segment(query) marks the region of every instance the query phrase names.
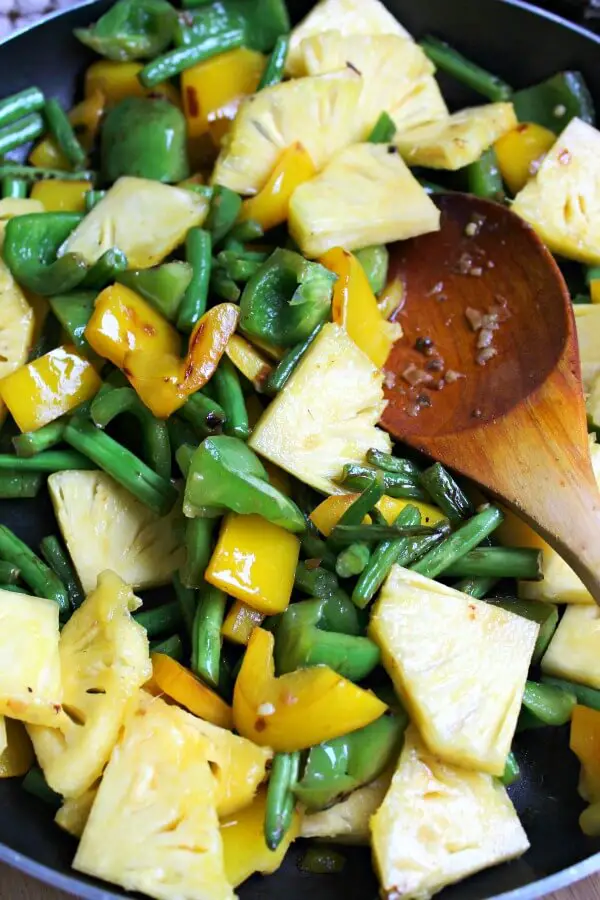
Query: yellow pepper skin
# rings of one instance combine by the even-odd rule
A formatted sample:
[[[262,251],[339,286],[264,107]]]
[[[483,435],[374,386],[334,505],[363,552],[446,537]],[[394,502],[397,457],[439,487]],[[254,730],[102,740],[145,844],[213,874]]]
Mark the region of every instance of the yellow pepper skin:
[[[334,495],[327,498],[311,512],[310,519],[322,534],[328,537],[341,517],[357,498],[358,494],[348,494],[344,495]],[[378,502],[377,507],[387,520],[388,524],[392,524],[403,509],[408,505],[414,505],[421,514],[422,525],[434,525],[441,521],[445,518],[441,510],[434,506],[413,500],[397,499],[385,496]],[[370,521],[370,517],[366,517],[366,521]]]
[[[600,801],[600,712],[582,705],[577,705],[573,711],[571,722],[570,739],[570,748],[578,758],[581,764],[581,784],[580,791],[586,800],[593,802]]]
[[[379,369],[383,366],[394,342],[402,334],[399,327],[383,319],[363,268],[358,260],[349,252],[341,248],[333,248],[320,259],[321,264],[337,275],[338,279],[334,286],[332,306],[332,320],[343,327],[354,342],[371,360]]]
[[[226,639],[243,646],[246,646],[255,627],[260,626],[266,616],[239,600],[235,600],[231,608],[224,621],[221,631],[222,636]]]
[[[277,850],[272,851],[267,847],[264,835],[264,825],[267,793],[265,788],[261,788],[250,806],[222,820],[220,826],[223,846],[225,873],[228,881],[235,889],[255,873],[271,874],[279,869],[292,842],[300,835],[301,817],[298,811],[294,812],[291,824]]]
[[[231,708],[215,693],[207,687],[190,671],[169,656],[159,653],[152,653],[153,675],[153,684],[163,693],[195,715],[215,725],[231,730],[233,725]]]
[[[96,394],[102,383],[92,364],[71,346],[60,346],[47,354],[20,368],[0,381],[0,395],[21,431],[34,431],[72,410]]]
[[[272,366],[253,345],[239,335],[234,333],[227,344],[226,353],[230,360],[243,375],[250,380],[257,391],[262,392],[264,384],[273,370]]]
[[[274,636],[262,628],[255,628],[251,636],[234,689],[233,712],[235,727],[239,733],[260,745],[270,746],[275,752],[294,752],[352,732],[369,724],[385,713],[387,706],[373,694],[358,687],[326,666],[321,665],[297,670],[276,679],[273,660]]]
[[[70,111],[69,116],[72,125],[76,127],[78,139],[87,153],[91,150],[103,116],[105,107],[105,95],[95,88],[83,101],[78,104]],[[51,137],[44,137],[34,148],[29,157],[29,162],[35,166],[67,171],[71,169],[71,165]]]
[[[244,516],[229,514],[224,520],[216,547],[205,574],[205,580],[265,615],[273,615],[284,611],[289,604],[294,582],[295,572],[299,557],[300,541],[298,537],[257,515]]]
[[[15,720],[5,719],[7,744],[4,750],[0,755],[0,778],[7,778],[24,776],[29,770],[33,764],[35,759],[33,748],[31,742],[23,724]]]
[[[189,137],[193,139],[208,133],[210,124],[223,121],[227,127],[235,116],[242,100],[255,92],[266,64],[265,57],[260,53],[244,48],[239,48],[221,54],[187,69],[182,74],[181,80],[184,111],[187,120]]]
[[[84,94],[86,98],[92,96],[97,90],[105,96],[107,106],[111,106],[130,96],[142,97],[152,93],[162,95],[180,108],[181,101],[178,91],[169,82],[164,82],[149,89],[144,88],[137,77],[144,65],[140,62],[119,62],[106,59],[95,61],[85,72]]]
[[[69,212],[85,212],[85,194],[93,187],[89,181],[63,181],[56,179],[38,181],[33,185],[30,195],[32,199],[38,200],[43,204],[45,211],[50,212],[54,211]]]
[[[274,169],[262,190],[254,197],[248,199],[243,202],[240,216],[241,220],[251,219],[259,222],[265,231],[287,222],[290,201],[294,192],[299,186],[317,175],[316,169],[308,153],[300,143],[295,143],[283,151]]]
[[[521,123],[498,140],[494,146],[499,168],[503,179],[511,192],[516,195],[535,174],[544,157],[556,141],[556,135],[549,130],[535,123]]]
[[[590,293],[591,299],[594,304],[600,303],[600,279],[593,279],[590,283]]]

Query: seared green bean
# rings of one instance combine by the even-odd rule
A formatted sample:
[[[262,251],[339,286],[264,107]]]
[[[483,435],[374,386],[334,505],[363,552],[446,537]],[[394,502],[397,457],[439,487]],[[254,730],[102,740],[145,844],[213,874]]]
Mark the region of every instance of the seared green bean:
[[[476,547],[500,525],[503,519],[503,514],[497,507],[487,506],[434,548],[424,557],[412,566],[413,570],[432,579],[445,572],[453,563]]]
[[[66,450],[48,450],[29,457],[21,457],[4,454],[0,455],[0,472],[8,470],[18,472],[54,472],[68,470],[88,470],[96,468],[87,457],[77,452]]]
[[[43,538],[40,544],[40,549],[45,560],[67,589],[71,606],[74,611],[84,602],[85,597],[80,579],[73,566],[70,556],[54,535]]]
[[[74,169],[84,167],[86,162],[86,154],[77,137],[69,118],[56,98],[52,98],[46,101],[44,112],[49,130],[59,148],[71,164]]]
[[[14,565],[20,570],[22,579],[33,591],[36,596],[47,598],[56,602],[62,616],[68,616],[70,612],[70,605],[67,590],[58,576],[22,541],[4,525],[0,525],[0,558]]]
[[[345,579],[360,575],[364,571],[368,564],[370,559],[371,553],[368,545],[364,543],[353,543],[344,549],[338,556],[336,563],[336,573],[340,578]]]
[[[357,525],[347,526],[340,524],[335,526],[331,534],[331,540],[341,547],[350,545],[359,542],[370,544],[401,538],[425,537],[437,533],[440,539],[449,534],[450,529],[447,523],[440,523],[435,526],[418,525],[413,527],[403,527],[395,524],[391,525]]]
[[[3,585],[10,584],[14,584],[19,580],[20,572],[19,568],[11,563],[0,559],[0,581]]]
[[[63,419],[58,419],[52,422],[36,431],[32,432],[24,432],[12,438],[12,442],[18,457],[31,457],[43,451],[50,449],[63,441],[64,437],[64,432],[67,422]]]
[[[89,181],[93,183],[97,177],[95,171],[87,170],[73,171],[45,169],[40,167],[35,167],[14,163],[8,162],[0,165],[0,180],[7,177],[11,177],[23,179],[30,183],[42,180],[83,181]]]
[[[477,599],[483,599],[492,589],[498,582],[499,578],[483,577],[474,577],[470,578],[466,578],[456,583],[453,588]]]
[[[568,694],[574,695],[578,703],[585,706],[600,711],[600,690],[595,689],[584,685],[556,678],[550,676],[542,675],[542,680],[543,684],[561,689]]]
[[[536,549],[522,548],[482,547],[472,551],[458,560],[443,573],[449,577],[473,577],[512,578],[528,580],[539,580],[543,577],[541,569],[542,561],[542,552]]]
[[[320,567],[308,567],[305,562],[301,562],[297,565],[295,577],[295,588],[308,594],[309,596],[321,599],[327,599],[335,595],[340,588],[336,575],[332,572]]]
[[[293,347],[285,353],[283,357],[271,374],[266,383],[265,387],[266,393],[273,395],[279,393],[284,387],[312,343],[318,335],[323,327],[323,322],[315,327],[309,336],[302,342]]]
[[[216,391],[217,400],[225,413],[225,422],[223,427],[225,434],[246,440],[250,435],[250,430],[247,411],[244,397],[236,368],[227,356],[223,356],[217,369],[213,376],[213,381]]]
[[[150,643],[151,652],[164,654],[179,662],[183,661],[184,657],[184,648],[180,637],[176,634],[163,641],[155,641]]]
[[[13,583],[4,583],[0,585],[0,590],[23,594],[29,596],[31,595],[29,591],[20,585]]]
[[[424,491],[412,477],[402,474],[384,472],[384,494],[396,498],[427,500],[428,498]],[[343,467],[343,473],[340,481],[344,487],[352,491],[363,491],[373,474],[374,468],[355,464],[348,464]]]
[[[520,769],[514,753],[511,751],[507,756],[504,772],[500,779],[505,786],[509,786],[517,781],[520,776]]]
[[[42,473],[36,472],[26,472],[16,468],[9,470],[0,472],[0,499],[29,499],[37,496],[43,485],[43,477]],[[14,462],[18,462],[18,457],[10,457]]]
[[[150,610],[146,610],[136,613],[134,617],[138,624],[142,625],[146,630],[149,640],[165,633],[172,633],[180,628],[183,623],[183,617],[181,608],[177,600],[175,600]]]
[[[186,559],[180,573],[182,583],[187,587],[197,589],[204,586],[204,575],[211,556],[214,531],[218,520],[214,518],[195,518],[187,520],[185,531]]]
[[[212,244],[217,245],[231,230],[237,220],[241,210],[242,202],[241,196],[226,187],[217,184],[214,191],[207,218],[204,224],[205,229],[212,235]]]
[[[461,82],[494,102],[509,100],[512,94],[512,88],[498,77],[488,72],[469,60],[448,44],[431,36],[428,36],[419,43],[428,57],[438,68],[454,77]]]
[[[370,473],[368,483],[360,495],[348,508],[339,519],[336,528],[340,527],[361,526],[364,519],[373,509],[380,500],[384,493],[384,474],[375,470]],[[335,527],[329,539],[333,538],[333,543],[335,543]]]
[[[476,196],[502,203],[504,200],[504,188],[502,176],[500,172],[495,151],[492,146],[483,153],[479,160],[467,166],[468,191]]]
[[[191,636],[193,632],[194,621],[198,602],[198,595],[196,590],[184,586],[178,573],[175,573],[172,581],[177,601],[180,607],[183,620],[187,633]]]
[[[22,179],[9,177],[2,179],[2,197],[4,198],[19,199],[26,198],[28,193],[27,183]]]
[[[365,608],[379,589],[388,575],[392,567],[408,549],[410,544],[410,539],[406,538],[383,541],[373,552],[368,565],[360,576],[352,594],[352,600],[357,607],[361,609]],[[400,513],[393,524],[400,528],[417,527],[421,520],[421,516],[416,506],[408,505]]]
[[[230,278],[226,274],[220,267],[213,266],[211,274],[210,285],[210,290],[222,299],[226,301],[235,303],[240,299],[241,293],[240,287]]]
[[[32,113],[38,112],[44,107],[45,99],[43,92],[37,87],[30,87],[7,97],[0,101],[0,127],[10,124],[27,116]]]
[[[87,214],[103,199],[107,192],[103,190],[88,190],[85,195],[85,210]]]
[[[302,550],[307,559],[316,560],[326,569],[331,571],[335,571],[336,557],[323,540],[307,531],[307,532],[300,537]]]
[[[548,684],[541,684],[531,681],[527,681],[525,687],[522,703],[524,708],[543,724],[551,726],[559,726],[567,723],[571,718],[572,712],[577,702],[577,698],[575,694],[558,687]]]
[[[226,413],[220,405],[200,390],[190,397],[178,413],[187,421],[203,436],[221,432],[226,421]]]
[[[474,508],[458,484],[446,469],[440,463],[436,463],[420,475],[421,483],[436,504],[452,523],[471,517],[474,513]]]
[[[185,333],[190,333],[206,310],[212,263],[212,238],[209,231],[198,228],[192,228],[187,232],[186,243],[186,260],[192,267],[192,277],[181,302],[178,313],[177,328]]]
[[[226,596],[222,591],[210,586],[206,586],[205,590],[201,592],[193,624],[192,645],[192,671],[211,687],[218,688],[219,680],[222,640],[221,630],[225,614]]]
[[[284,76],[286,59],[289,49],[290,39],[290,35],[280,35],[277,39],[275,45],[259,83],[257,90],[259,91],[263,89],[277,84],[281,82]]]
[[[268,847],[271,851],[275,851],[282,841],[290,827],[295,807],[295,799],[292,789],[298,779],[300,764],[300,752],[293,753],[276,753],[273,759],[268,788],[265,815],[264,837]]]
[[[6,126],[0,129],[0,154],[5,154],[41,136],[44,131],[44,123],[42,118],[38,113],[34,113],[14,123]]]
[[[214,56],[239,47],[243,45],[245,37],[245,31],[242,27],[207,35],[205,39],[196,44],[188,46],[182,46],[170,51],[146,64],[137,77],[144,88],[151,88],[180,74],[185,70],[205,61]]]
[[[421,473],[418,467],[412,461],[405,459],[396,457],[390,454],[374,449],[370,449],[367,453],[367,460],[371,465],[384,471],[393,474],[402,475],[416,482],[419,480]]]
[[[228,234],[225,244],[225,249],[234,249],[228,245],[232,242],[238,242],[242,244],[261,239],[264,235],[264,230],[258,221],[249,219],[242,222],[239,222],[232,227]]]

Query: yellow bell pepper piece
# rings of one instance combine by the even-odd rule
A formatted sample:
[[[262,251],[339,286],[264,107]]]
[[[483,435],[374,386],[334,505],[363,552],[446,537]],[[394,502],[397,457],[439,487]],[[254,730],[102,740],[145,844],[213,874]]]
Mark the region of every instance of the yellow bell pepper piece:
[[[56,179],[49,179],[36,182],[31,191],[30,197],[39,201],[43,204],[45,211],[85,212],[85,194],[93,188],[91,182],[85,181],[63,181]]]
[[[178,662],[165,654],[153,653],[151,657],[153,668],[153,683],[166,695],[195,715],[215,725],[231,730],[233,725],[231,708],[215,693],[207,687],[187,669]]]
[[[149,89],[144,88],[137,77],[144,65],[140,62],[121,62],[104,59],[95,62],[87,69],[85,75],[84,92],[86,99],[98,91],[105,96],[107,105],[111,106],[130,96],[142,97],[151,94],[158,94],[165,97],[177,106],[181,106],[180,95],[173,85],[168,82],[164,82]]]
[[[242,100],[256,91],[266,64],[265,57],[260,53],[244,48],[239,48],[221,54],[187,69],[182,73],[181,80],[184,110],[187,121],[189,137],[193,139],[207,133],[210,124],[223,121],[228,125],[235,116]]]
[[[227,355],[236,368],[250,381],[258,392],[262,392],[265,383],[273,370],[273,366],[269,363],[253,345],[239,335],[235,334],[230,338],[225,351]]]
[[[379,369],[384,365],[393,344],[401,335],[400,327],[383,319],[363,268],[358,260],[349,252],[341,248],[334,248],[326,253],[320,260],[321,264],[339,276],[334,286],[332,306],[332,318],[334,322],[344,327],[351,339],[371,360]]]
[[[251,805],[229,817],[222,820],[220,825],[223,847],[225,874],[228,881],[234,889],[256,873],[271,874],[279,869],[292,842],[299,836],[301,824],[301,816],[295,811],[289,828],[277,850],[271,851],[267,846],[264,835],[264,826],[267,792],[263,787],[258,792]]]
[[[405,301],[405,288],[402,280],[399,276],[393,278],[385,287],[383,291],[377,299],[377,305],[382,318],[389,320],[395,312],[401,309]]]
[[[300,541],[297,536],[257,515],[242,516],[230,513],[224,520],[216,547],[205,573],[205,580],[237,599],[242,601],[265,615],[273,615],[284,611],[289,603],[294,583],[295,572],[299,557]]]
[[[5,718],[6,746],[0,755],[0,778],[7,778],[24,776],[29,770],[33,764],[35,759],[33,748],[31,742],[23,724],[15,720]]]
[[[301,144],[297,142],[284,150],[265,185],[257,195],[243,202],[240,216],[241,220],[252,219],[260,223],[265,231],[287,222],[290,201],[294,192],[300,185],[313,178],[318,173],[308,153]]]
[[[246,646],[255,627],[260,626],[266,616],[239,600],[235,600],[231,608],[224,621],[221,631],[222,636],[227,639],[242,646]]]
[[[373,694],[356,686],[327,666],[322,665],[301,669],[276,678],[273,659],[274,639],[272,634],[261,628],[255,628],[251,636],[234,689],[233,712],[235,727],[239,733],[260,745],[270,746],[275,752],[294,752],[352,732],[369,724],[385,713],[387,706]]]
[[[86,152],[91,151],[98,131],[105,107],[105,95],[99,90],[93,89],[84,100],[76,105],[69,113],[69,120],[76,129],[78,138]],[[29,157],[29,161],[32,165],[44,168],[58,169],[66,171],[71,169],[71,164],[59,148],[53,138],[46,136],[34,148]]]
[[[75,408],[96,394],[102,383],[92,364],[71,346],[60,346],[43,356],[20,368],[0,381],[0,395],[21,431],[34,431]]]
[[[512,193],[516,195],[535,174],[544,157],[556,141],[556,135],[548,129],[534,123],[521,123],[501,137],[494,145],[499,168],[503,178]]]
[[[591,279],[589,287],[590,287],[590,294],[593,305],[600,303],[600,279]]]
[[[585,799],[591,802],[600,801],[600,712],[585,706],[577,705],[573,711],[571,722],[570,739],[570,748],[578,758],[581,764],[581,783],[580,792]]]
[[[347,494],[345,495],[334,495],[327,498],[313,510],[310,516],[311,520],[322,534],[328,537],[341,517],[357,498],[359,494]],[[392,524],[403,509],[408,505],[414,505],[420,512],[422,524],[434,525],[441,521],[445,518],[441,510],[434,506],[413,500],[396,499],[384,495],[376,506],[385,517],[388,523]],[[366,521],[370,521],[370,517],[366,517]]]

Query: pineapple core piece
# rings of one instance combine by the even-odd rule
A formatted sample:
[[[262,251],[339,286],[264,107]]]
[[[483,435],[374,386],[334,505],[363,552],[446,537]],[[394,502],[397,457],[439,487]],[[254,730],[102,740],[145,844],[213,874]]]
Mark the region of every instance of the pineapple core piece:
[[[406,732],[403,750],[387,796],[371,821],[373,853],[384,897],[425,900],[443,888],[481,870],[522,855],[529,848],[529,842],[505,789],[497,780],[483,773],[471,772],[447,764],[428,752],[413,725]]]
[[[87,597],[62,630],[59,648],[63,685],[63,713],[57,729],[30,725],[28,729],[40,765],[50,787],[65,797],[77,797],[86,792],[99,778],[117,740],[119,732],[132,701],[137,701],[138,690],[152,675],[146,630],[131,617],[130,612],[140,606],[140,601],[114,572],[105,572],[100,576],[96,590]]]
[[[286,72],[290,75],[297,76],[304,73],[304,64],[301,46],[303,40],[311,36],[334,30],[342,36],[353,35],[394,35],[411,38],[406,30],[386,8],[380,0],[321,0],[291,33],[289,50],[286,60]]]
[[[600,690],[600,608],[594,603],[586,606],[570,606],[566,610],[541,662],[543,673],[589,686]]]
[[[0,589],[0,657],[2,661],[0,672],[0,714],[27,722],[56,727],[59,721],[62,696],[59,650],[59,631],[58,606],[53,601]]]
[[[399,566],[394,566],[375,606],[369,630],[370,636],[381,648],[383,664],[429,749],[446,762],[495,775],[502,775],[515,730],[526,679],[539,628],[538,624],[473,598]]]
[[[86,594],[95,589],[99,573],[111,569],[136,590],[167,584],[185,559],[183,518],[177,504],[167,516],[159,517],[103,471],[77,471],[57,472],[49,477],[48,486],[57,519],[64,539]]]
[[[259,420],[249,442],[253,450],[302,481],[327,494],[346,493],[333,479],[341,476],[344,464],[364,462],[368,450],[373,447],[388,453],[392,450],[389,435],[376,427],[387,402],[383,399],[383,374],[354,343],[340,326],[329,322],[322,330],[302,359],[284,388],[272,402]]]
[[[265,185],[283,151],[297,142],[301,143],[309,155],[316,169],[320,170],[336,152],[360,139],[362,126],[356,112],[363,85],[362,78],[349,68],[340,72],[288,81],[265,89],[245,100],[241,106],[214,169],[213,182],[242,194],[254,195]]]
[[[214,779],[203,749],[202,737],[179,715],[180,711],[157,698],[148,705],[142,704],[128,721],[123,735],[113,752],[98,791],[73,864],[76,870],[121,885],[125,890],[138,891],[160,900],[233,900],[234,894],[225,877],[222,845],[216,808]]]
[[[518,124],[512,103],[495,103],[482,106],[465,109],[439,122],[402,131],[395,141],[403,157],[409,165],[440,169],[457,170],[474,162],[502,136]]]
[[[302,820],[301,837],[312,839],[318,838],[341,844],[366,845],[370,844],[370,820],[381,805],[388,791],[391,781],[392,772],[386,772],[372,782],[354,791],[348,796],[328,809],[305,814]]]
[[[536,174],[515,198],[512,209],[530,224],[552,252],[592,265],[600,265],[600,131],[575,117],[570,123],[547,154]]]
[[[370,245],[390,243],[439,230],[440,212],[393,147],[380,144],[365,143],[350,147],[338,153],[321,174],[297,188],[292,197],[289,214],[290,233],[306,256],[317,257],[338,246],[346,250],[359,249]]]

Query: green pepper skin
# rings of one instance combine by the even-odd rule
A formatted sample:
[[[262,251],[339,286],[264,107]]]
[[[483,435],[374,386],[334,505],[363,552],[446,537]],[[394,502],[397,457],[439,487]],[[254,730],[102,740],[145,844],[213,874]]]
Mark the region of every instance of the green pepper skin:
[[[74,34],[84,44],[103,56],[116,61],[127,61],[152,58],[165,50],[171,42],[177,22],[177,12],[166,0],[120,0],[91,27],[84,29],[75,29]]]
[[[190,283],[192,276],[192,267],[186,262],[173,261],[153,268],[142,270],[129,270],[118,274],[117,281],[139,294],[171,322],[176,322],[181,302]]]
[[[175,43],[181,45],[190,45],[200,41],[210,34],[216,34],[232,28],[241,28],[245,36],[244,45],[249,48],[263,52],[271,51],[279,37],[290,31],[290,20],[284,0],[255,0],[251,3],[246,0],[219,0],[193,13],[186,13],[180,17],[179,24],[175,32]],[[184,0],[182,6],[189,8],[199,6],[198,0]]]
[[[389,253],[385,245],[372,245],[356,252],[356,256],[364,270],[373,293],[378,294],[383,290],[387,282],[388,269],[389,263]]]
[[[303,532],[306,526],[304,517],[296,504],[269,483],[267,473],[259,459],[240,439],[223,435],[207,437],[192,456],[186,481],[184,511],[189,518],[200,517],[214,518],[229,510],[242,515],[256,514],[292,532]]]
[[[49,301],[52,311],[77,348],[87,356],[93,356],[93,352],[84,335],[85,329],[92,314],[97,293],[93,291],[76,291],[71,293],[55,295]]]
[[[176,183],[188,177],[190,171],[187,153],[187,138],[185,117],[180,110],[164,98],[126,97],[108,112],[102,129],[101,150],[101,167],[104,180],[111,183],[123,176],[133,176],[168,183]]]
[[[248,335],[276,346],[289,347],[307,339],[313,330],[329,317],[334,283],[337,277],[318,263],[309,262],[295,252],[278,248],[247,283],[240,301],[240,328]]]
[[[81,283],[87,274],[88,267],[83,259],[70,252],[57,259],[57,254],[61,246],[83,217],[77,213],[52,212],[30,214],[11,218],[7,224],[3,249],[3,258],[15,279],[20,285],[35,293],[45,296],[72,291]]]
[[[595,109],[592,97],[582,74],[577,71],[564,71],[535,86],[515,92],[511,99],[520,122],[535,122],[559,135],[573,118],[577,117],[589,124],[595,124]]]

